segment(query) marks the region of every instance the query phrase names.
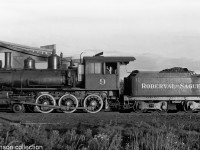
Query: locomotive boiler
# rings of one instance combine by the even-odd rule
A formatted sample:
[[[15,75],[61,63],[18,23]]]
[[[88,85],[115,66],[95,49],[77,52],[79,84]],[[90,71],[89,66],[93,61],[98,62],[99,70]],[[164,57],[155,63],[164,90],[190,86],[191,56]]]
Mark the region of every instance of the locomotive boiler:
[[[24,60],[24,69],[11,69],[11,67],[7,65],[9,63],[6,63],[6,68],[0,70],[0,80],[1,90],[18,90],[23,91],[38,90],[52,88],[56,88],[65,86],[66,87],[76,86],[74,82],[73,83],[74,79],[73,78],[76,74],[76,69],[72,69],[62,70],[58,69],[58,64],[59,66],[58,60],[58,56],[54,54],[52,54],[49,58],[48,65],[48,69],[35,69],[35,61],[31,58],[30,57]]]

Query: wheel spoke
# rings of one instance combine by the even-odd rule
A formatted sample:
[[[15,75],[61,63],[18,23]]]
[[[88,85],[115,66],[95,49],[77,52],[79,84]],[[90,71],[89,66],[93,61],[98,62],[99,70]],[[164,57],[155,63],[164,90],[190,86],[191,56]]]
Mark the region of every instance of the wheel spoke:
[[[74,95],[70,94],[67,94],[63,95],[59,100],[59,104],[58,102],[59,106],[63,106],[63,108],[62,108],[64,113],[74,113],[72,112],[76,111],[76,109],[78,106],[78,100]]]
[[[38,104],[43,104],[44,106],[36,106],[36,110],[42,113],[49,113],[53,111],[55,109],[53,108],[45,107],[46,104],[47,105],[51,105],[55,106],[56,104],[56,102],[54,98],[49,94],[43,94],[41,95],[37,98],[35,103]]]
[[[102,109],[103,105],[103,101],[101,97],[97,95],[93,94],[88,96],[84,99],[84,107],[86,107],[86,111],[90,113],[96,113],[100,111]]]

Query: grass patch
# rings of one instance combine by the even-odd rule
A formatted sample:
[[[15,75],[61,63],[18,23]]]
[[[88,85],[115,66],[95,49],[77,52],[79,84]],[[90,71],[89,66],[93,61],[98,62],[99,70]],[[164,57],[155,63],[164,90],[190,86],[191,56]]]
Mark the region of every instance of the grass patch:
[[[67,128],[67,125],[63,124],[58,127],[57,126],[37,125],[23,125],[17,124],[13,125],[9,124],[1,124],[0,129],[0,145],[4,146],[17,145],[37,145],[41,146],[46,150],[194,150],[192,149],[200,150],[200,129],[199,122],[191,121],[184,122],[176,121],[169,122],[171,121],[160,119],[163,117],[156,116],[150,120],[142,121],[141,120],[133,122],[119,122],[115,119],[108,122],[101,121],[93,125],[80,123],[72,128]]]

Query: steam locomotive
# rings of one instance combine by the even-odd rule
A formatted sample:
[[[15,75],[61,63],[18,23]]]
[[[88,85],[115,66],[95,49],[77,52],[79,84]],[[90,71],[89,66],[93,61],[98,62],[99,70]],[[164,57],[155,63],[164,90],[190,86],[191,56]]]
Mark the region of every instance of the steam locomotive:
[[[120,84],[120,65],[127,65],[130,61],[134,61],[135,57],[108,57],[97,55],[90,57],[83,57],[83,61],[74,66],[73,63],[65,69],[62,68],[62,60],[54,51],[51,56],[48,57],[48,69],[35,69],[35,61],[31,58],[24,59],[24,69],[11,69],[11,57],[10,53],[5,52],[5,67],[0,70],[0,104],[1,108],[7,107],[12,109],[16,113],[28,111],[34,111],[44,113],[49,113],[55,111],[61,111],[65,113],[72,113],[79,109],[91,113],[96,113],[102,110],[114,109],[120,111],[129,111],[142,112],[151,110],[156,111],[167,112],[169,108],[175,107],[177,110],[194,111],[199,111],[200,107],[200,80],[199,76],[191,72],[147,72],[133,71],[128,77],[124,78],[123,93]]]
[[[103,108],[107,109],[109,104],[115,107],[119,104],[120,88],[119,69],[120,65],[126,64],[136,59],[133,57],[105,57],[98,55],[91,57],[83,57],[82,63],[75,65],[72,63],[65,69],[61,69],[62,63],[61,57],[60,57],[53,51],[52,55],[48,57],[48,69],[35,69],[35,61],[31,58],[26,59],[24,62],[24,69],[12,69],[11,65],[11,54],[8,52],[5,53],[5,67],[0,70],[0,102],[2,107],[6,107],[9,106],[15,112],[35,111],[43,113],[49,113],[55,110],[61,111],[65,113],[71,113],[79,109],[83,110],[90,113],[97,113]]]

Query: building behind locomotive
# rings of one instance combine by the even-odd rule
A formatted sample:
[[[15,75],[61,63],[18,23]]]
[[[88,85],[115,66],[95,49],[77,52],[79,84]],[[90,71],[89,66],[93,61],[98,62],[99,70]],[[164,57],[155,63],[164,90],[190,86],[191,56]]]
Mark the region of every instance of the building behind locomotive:
[[[153,110],[166,111],[169,109],[173,109],[189,111],[200,111],[200,80],[199,75],[195,74],[192,72],[167,72],[169,73],[163,72],[155,72],[133,71],[125,80],[125,85],[124,83],[125,91],[125,99],[132,104],[131,106],[134,111],[140,110],[141,111]]]

